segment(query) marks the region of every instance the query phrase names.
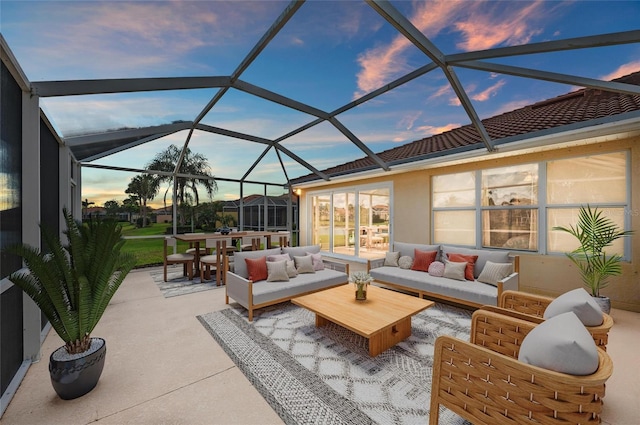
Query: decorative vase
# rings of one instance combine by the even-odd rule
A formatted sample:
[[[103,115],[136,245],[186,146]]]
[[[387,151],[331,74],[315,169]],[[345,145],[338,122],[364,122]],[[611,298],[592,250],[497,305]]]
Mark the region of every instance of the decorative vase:
[[[91,348],[84,353],[69,355],[63,346],[53,352],[50,357],[49,369],[52,384],[56,392],[61,399],[68,400],[74,399],[82,396],[88,393],[96,386],[102,372],[104,365],[106,353],[106,343],[104,339],[100,338],[92,338]]]
[[[611,304],[610,299],[609,297],[601,296],[593,296],[594,299],[601,309],[605,314],[609,314],[611,309]]]
[[[363,301],[367,299],[367,292],[368,282],[354,282],[355,290],[355,299],[359,301]]]

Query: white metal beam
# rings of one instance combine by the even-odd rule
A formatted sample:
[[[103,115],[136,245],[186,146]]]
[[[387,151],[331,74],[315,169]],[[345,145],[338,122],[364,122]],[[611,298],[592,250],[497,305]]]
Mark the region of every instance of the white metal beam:
[[[66,145],[71,146],[76,146],[94,143],[111,141],[120,139],[141,137],[145,137],[160,133],[169,133],[187,129],[191,127],[191,122],[181,122],[171,124],[138,128],[132,129],[113,131],[88,135],[69,137],[64,139]]]

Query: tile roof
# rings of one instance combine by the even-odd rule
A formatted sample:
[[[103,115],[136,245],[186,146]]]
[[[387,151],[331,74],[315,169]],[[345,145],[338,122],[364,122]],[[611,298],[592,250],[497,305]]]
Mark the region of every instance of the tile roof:
[[[632,95],[587,88],[535,103],[516,110],[482,120],[488,134],[493,141],[573,124],[640,110],[640,95]],[[467,150],[482,149],[484,145],[480,136],[473,125],[469,124],[464,126],[384,151],[377,154],[382,160],[390,165],[405,163]],[[368,156],[321,171],[332,177],[379,168],[377,164]],[[612,81],[640,85],[640,71]],[[292,184],[308,182],[321,179],[316,174],[310,174],[291,180]]]

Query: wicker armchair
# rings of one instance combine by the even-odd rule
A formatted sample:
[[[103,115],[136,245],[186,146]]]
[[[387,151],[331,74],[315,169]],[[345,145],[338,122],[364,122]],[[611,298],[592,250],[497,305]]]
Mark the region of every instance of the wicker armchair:
[[[542,323],[544,312],[549,304],[553,301],[553,298],[519,291],[507,290],[502,293],[498,301],[498,307],[490,306],[483,306],[482,308],[512,316],[520,319],[533,321],[535,323]],[[606,351],[606,345],[608,342],[608,334],[614,322],[610,315],[603,313],[603,323],[598,326],[586,327],[589,332],[598,346]]]
[[[594,374],[586,376],[575,376],[557,372],[526,364],[517,360],[521,341],[537,324],[481,309],[473,313],[470,343],[448,336],[440,336],[436,341],[434,356],[432,389],[431,394],[430,425],[438,425],[440,404],[474,424],[525,424],[558,425],[599,423],[606,381],[611,375],[613,368],[612,361],[606,352],[599,348],[599,368]]]

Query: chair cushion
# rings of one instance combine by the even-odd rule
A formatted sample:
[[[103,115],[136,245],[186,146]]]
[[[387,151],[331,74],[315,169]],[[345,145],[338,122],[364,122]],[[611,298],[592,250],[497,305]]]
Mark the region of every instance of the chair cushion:
[[[567,312],[546,320],[531,331],[523,340],[520,349],[518,360],[528,364],[559,372],[575,375],[591,375],[597,370],[599,362],[598,352],[594,340],[577,316],[572,312]]]
[[[543,317],[547,319],[551,318],[563,313],[572,312],[580,319],[584,326],[598,326],[602,324],[604,319],[603,313],[600,307],[584,288],[579,288],[565,293],[554,299],[547,307],[544,312]]]
[[[491,261],[486,261],[485,265],[477,279],[478,281],[496,286],[497,286],[498,281],[508,276],[512,273],[513,269],[512,263],[495,263]]]
[[[190,254],[182,253],[177,253],[175,254],[170,254],[166,257],[168,261],[193,261],[194,259],[194,255]]]
[[[289,276],[287,272],[287,260],[283,260],[279,261],[270,261],[266,262],[268,275],[266,280],[270,282],[285,281],[289,281]]]

